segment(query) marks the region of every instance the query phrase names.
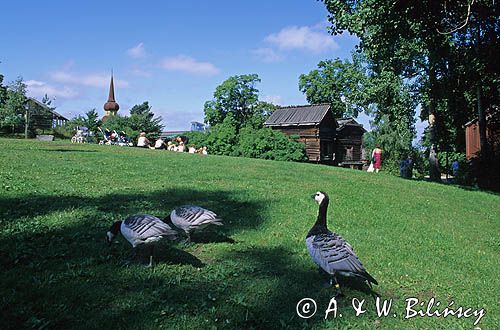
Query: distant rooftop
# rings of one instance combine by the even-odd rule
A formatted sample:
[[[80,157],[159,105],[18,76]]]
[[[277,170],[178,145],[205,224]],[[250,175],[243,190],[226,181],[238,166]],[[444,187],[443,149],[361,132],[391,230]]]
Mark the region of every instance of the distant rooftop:
[[[290,106],[277,108],[266,121],[263,125],[270,126],[283,126],[306,125],[318,125],[330,109],[330,104],[315,104],[313,105]]]

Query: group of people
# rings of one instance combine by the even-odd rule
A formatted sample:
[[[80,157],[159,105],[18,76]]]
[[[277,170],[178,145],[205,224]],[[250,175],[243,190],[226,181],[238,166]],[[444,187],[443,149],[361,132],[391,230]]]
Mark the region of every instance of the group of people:
[[[170,151],[181,152],[196,153],[206,155],[208,154],[206,146],[196,149],[194,144],[189,145],[189,147],[185,147],[188,140],[187,137],[177,137],[171,141],[166,142],[159,136],[153,145],[146,136],[146,132],[141,132],[137,142],[137,147],[147,148],[151,149],[162,150],[166,150]]]

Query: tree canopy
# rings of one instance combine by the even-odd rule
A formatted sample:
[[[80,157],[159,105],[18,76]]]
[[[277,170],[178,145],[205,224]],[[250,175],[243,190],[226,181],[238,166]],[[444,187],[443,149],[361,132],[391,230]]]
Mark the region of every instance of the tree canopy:
[[[20,76],[5,89],[5,87],[0,87],[0,93],[2,98],[0,102],[0,127],[6,128],[10,128],[13,132],[23,124],[23,117],[25,110],[24,106],[26,101],[26,89],[27,87],[22,78]],[[3,79],[3,75],[0,81],[0,86]]]
[[[414,95],[418,95],[422,118],[430,117],[428,145],[435,151],[452,143],[456,149],[464,151],[463,125],[472,118],[479,117],[480,127],[484,135],[485,110],[498,106],[499,82],[499,68],[497,64],[500,26],[498,4],[491,0],[451,1],[434,1],[430,0],[418,1],[366,0],[322,0],[329,12],[330,30],[332,34],[352,33],[361,40],[356,50],[364,55],[374,76],[391,75],[398,77]],[[436,162],[430,163],[431,178],[439,180],[439,169],[434,166]]]
[[[312,70],[309,74],[301,74],[299,78],[299,90],[305,94],[308,102],[312,104],[329,103],[335,118],[339,118],[349,116],[357,117],[357,115],[365,110],[366,100],[366,91],[364,90],[366,86],[366,74],[364,68],[360,65],[360,61],[344,61],[337,59],[331,60],[320,61],[316,70]]]
[[[270,103],[259,101],[259,91],[255,85],[261,81],[257,74],[246,74],[244,75],[238,75],[230,77],[217,87],[213,95],[213,99],[206,102],[204,106],[205,122],[212,126],[222,123],[228,114],[232,114],[235,121],[237,130],[244,126],[248,122],[257,120],[257,122],[262,118],[266,117],[274,110],[274,106]]]

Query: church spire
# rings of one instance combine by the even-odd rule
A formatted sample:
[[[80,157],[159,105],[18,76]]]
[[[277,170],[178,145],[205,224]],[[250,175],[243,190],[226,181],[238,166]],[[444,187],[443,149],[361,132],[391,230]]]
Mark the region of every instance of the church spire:
[[[113,72],[112,70],[111,77],[109,93],[108,102],[115,102],[114,88],[113,77]]]
[[[104,121],[110,116],[115,116],[118,110],[119,110],[119,106],[115,99],[114,88],[113,73],[112,71],[111,76],[109,92],[108,101],[104,104],[105,116],[103,117],[103,121]]]

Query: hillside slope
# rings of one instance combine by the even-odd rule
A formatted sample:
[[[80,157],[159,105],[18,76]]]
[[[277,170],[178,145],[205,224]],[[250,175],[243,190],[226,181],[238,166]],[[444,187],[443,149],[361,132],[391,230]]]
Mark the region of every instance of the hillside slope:
[[[433,297],[441,302],[441,311],[453,299],[454,305],[487,310],[478,326],[484,329],[499,328],[500,196],[422,181],[410,181],[391,176],[317,165],[214,156],[206,156],[111,146],[83,145],[0,139],[0,265],[2,269],[0,318],[6,321],[6,328],[38,327],[79,329],[121,327],[151,329],[162,328],[312,328],[316,329],[349,328],[472,328],[476,317],[448,318],[415,317],[405,321],[405,299],[415,297],[426,304]],[[367,269],[379,282],[377,289],[383,299],[394,299],[390,317],[377,317],[373,298],[347,288],[338,308],[343,317],[323,319],[333,291],[321,287],[322,280],[306,251],[304,237],[316,219],[317,207],[310,196],[319,189],[330,194],[329,226],[351,243]],[[131,247],[121,238],[109,249],[104,242],[105,234],[112,222],[133,213],[148,213],[164,218],[174,206],[186,203],[198,204],[213,210],[225,220],[224,228],[194,236],[195,243],[189,246],[164,244],[159,249],[158,263],[151,271],[138,262],[126,263]],[[317,315],[305,321],[296,315],[296,303],[304,297],[314,298],[318,306]],[[366,313],[356,317],[350,301],[354,297],[365,300]]]

